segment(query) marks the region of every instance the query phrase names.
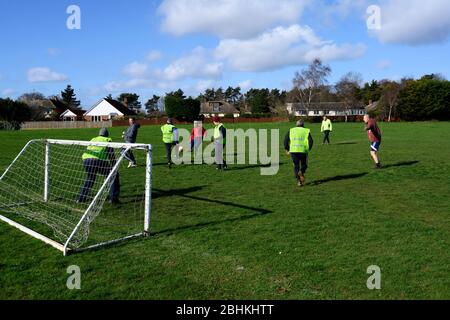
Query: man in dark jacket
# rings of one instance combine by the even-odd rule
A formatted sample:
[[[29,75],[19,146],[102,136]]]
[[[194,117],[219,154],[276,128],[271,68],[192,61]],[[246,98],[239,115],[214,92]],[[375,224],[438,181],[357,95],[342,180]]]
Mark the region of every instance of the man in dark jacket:
[[[305,174],[308,167],[308,152],[312,149],[313,145],[313,140],[309,129],[304,128],[304,121],[300,119],[297,123],[295,128],[290,129],[290,130],[285,137],[284,144],[285,149],[287,154],[290,155],[294,164],[294,172],[297,183],[301,187],[305,185]]]
[[[134,118],[130,118],[129,121],[129,127],[123,134],[124,141],[127,143],[136,143],[138,131],[140,127],[140,124],[136,123]],[[128,168],[134,167],[138,166],[137,165],[133,152],[130,150],[125,154],[125,158],[129,161],[129,165]]]

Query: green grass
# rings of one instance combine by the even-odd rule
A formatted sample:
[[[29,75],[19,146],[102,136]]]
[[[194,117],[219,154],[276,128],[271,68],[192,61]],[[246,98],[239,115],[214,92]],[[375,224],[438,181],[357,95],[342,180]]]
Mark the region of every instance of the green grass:
[[[360,124],[336,124],[331,146],[321,146],[319,125],[310,125],[316,144],[311,154],[306,187],[301,189],[296,186],[290,160],[281,150],[280,170],[277,176],[261,176],[259,167],[231,165],[229,171],[220,174],[211,166],[180,166],[169,170],[164,164],[164,151],[158,127],[147,126],[140,129],[139,142],[154,144],[155,153],[152,237],[65,257],[58,251],[5,224],[0,222],[0,299],[418,299],[450,299],[450,123],[382,123],[384,138],[380,154],[385,168],[379,171],[373,170],[366,136]],[[87,140],[96,135],[97,129],[44,131],[0,132],[0,171],[4,170],[28,140],[39,138],[78,139]],[[67,268],[70,264],[80,266],[82,274],[82,290],[72,292],[66,288]],[[366,289],[367,269],[371,265],[379,265],[382,271],[382,289],[373,291]],[[280,128],[283,137],[290,124],[275,124],[239,125],[243,128]],[[123,128],[112,128],[112,138],[118,141]],[[130,177],[123,177],[122,185],[131,183]]]

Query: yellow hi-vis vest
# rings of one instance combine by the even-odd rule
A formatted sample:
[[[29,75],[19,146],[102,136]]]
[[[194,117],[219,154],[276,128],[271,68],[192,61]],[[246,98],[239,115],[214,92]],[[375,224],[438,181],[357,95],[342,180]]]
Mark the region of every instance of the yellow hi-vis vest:
[[[332,131],[333,129],[332,123],[330,119],[325,120],[327,121],[322,121],[322,132],[327,130]]]
[[[292,128],[290,131],[290,153],[309,153],[309,140],[310,130],[305,128],[299,127],[295,127],[297,128]]]
[[[214,140],[217,140],[222,139],[222,141],[225,145],[225,140],[224,136],[223,138],[220,130],[223,126],[224,127],[222,123],[219,123],[216,127],[215,125],[214,132]]]
[[[163,134],[163,142],[166,143],[173,143],[174,141],[174,136],[173,132],[174,126],[169,124],[168,124],[161,126],[161,130]]]
[[[107,147],[92,146],[88,146],[90,147],[87,147],[87,151],[82,155],[82,159],[84,160],[89,159],[93,159],[106,160],[108,159],[107,150],[106,152]],[[95,142],[112,142],[112,138],[99,136],[94,138],[90,141]]]

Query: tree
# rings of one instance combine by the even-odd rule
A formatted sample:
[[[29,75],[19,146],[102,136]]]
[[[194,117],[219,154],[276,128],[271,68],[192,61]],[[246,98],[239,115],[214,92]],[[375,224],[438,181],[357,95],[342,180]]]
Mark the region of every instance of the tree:
[[[270,113],[271,111],[270,107],[271,105],[270,97],[270,93],[269,89],[251,89],[245,94],[245,98],[248,105],[252,113]]]
[[[17,100],[26,104],[30,108],[31,112],[31,120],[36,121],[40,121],[45,120],[48,113],[52,108],[52,102],[41,93],[37,92],[33,92],[29,93],[25,93],[21,95]]]
[[[31,108],[24,103],[19,101],[14,101],[8,98],[6,99],[0,99],[0,121],[4,121],[12,125],[14,128],[19,129],[21,123],[31,120],[32,114]]]
[[[74,92],[74,89],[70,86],[72,85],[68,85],[63,91],[61,91],[62,102],[63,102],[70,108],[79,109],[80,105],[80,101],[78,100],[76,100],[76,96]]]
[[[422,79],[405,81],[405,87],[400,91],[397,109],[399,115],[402,119],[410,121],[435,120],[450,120],[450,82],[446,80],[438,79],[427,77],[423,77]]]
[[[394,81],[393,81],[386,80],[381,82],[382,94],[381,100],[383,105],[385,105],[388,109],[388,122],[391,122],[392,116],[398,103],[398,100],[401,89],[401,84]]]
[[[184,96],[184,92],[180,89],[173,92],[167,93],[164,100],[165,106],[165,110],[168,116],[168,117],[175,118],[178,120],[192,122],[198,120],[200,112],[200,101],[191,97],[187,98]]]
[[[134,93],[123,93],[118,96],[117,100],[121,102],[126,105],[129,109],[137,113],[139,113],[141,108],[141,103],[139,100],[139,95],[138,95]]]
[[[350,110],[359,103],[358,98],[358,91],[362,83],[362,77],[359,73],[350,72],[346,74],[336,83],[335,88],[337,97],[344,105],[346,110],[345,115],[345,121],[348,122],[348,110]]]
[[[105,97],[105,99],[112,100],[114,99],[112,95],[113,94],[107,94],[109,95]]]
[[[371,83],[366,83],[362,89],[361,88],[360,95],[361,99],[365,105],[369,105],[370,101],[374,102],[377,101],[381,98],[382,93],[382,89],[378,81],[374,80],[373,79]]]
[[[300,72],[296,72],[294,79],[293,78],[294,91],[297,95],[297,101],[301,103],[305,108],[308,113],[310,106],[314,99],[318,94],[320,88],[326,84],[328,76],[330,75],[332,70],[328,65],[324,65],[320,59],[315,59],[308,67]]]
[[[150,115],[150,113],[159,111],[159,107],[158,105],[161,98],[162,97],[156,96],[158,95],[153,95],[153,97],[146,102],[145,105],[146,110]]]

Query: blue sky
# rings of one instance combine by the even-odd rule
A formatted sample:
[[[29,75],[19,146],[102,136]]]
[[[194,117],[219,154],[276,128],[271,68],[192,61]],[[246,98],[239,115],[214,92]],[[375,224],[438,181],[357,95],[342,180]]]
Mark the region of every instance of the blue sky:
[[[84,108],[88,108],[99,99],[110,93],[116,96],[122,92],[137,92],[143,103],[154,94],[160,95],[181,88],[188,94],[195,95],[209,87],[242,86],[244,90],[250,87],[263,87],[289,89],[295,72],[302,69],[313,57],[320,57],[332,67],[331,84],[350,71],[359,72],[365,81],[387,78],[398,79],[404,76],[418,77],[428,73],[440,73],[450,79],[450,43],[450,0],[430,0],[425,3],[419,0],[166,0],[107,1],[103,0],[44,0],[36,1],[20,0],[12,1],[0,0],[0,27],[2,46],[0,64],[0,97],[16,97],[25,92],[38,91],[48,95],[58,94],[68,83],[73,86]],[[65,24],[70,15],[65,12],[69,5],[77,5],[81,11],[81,30],[69,30]],[[380,29],[369,30],[366,23],[369,16],[366,11],[371,4],[380,7]]]

